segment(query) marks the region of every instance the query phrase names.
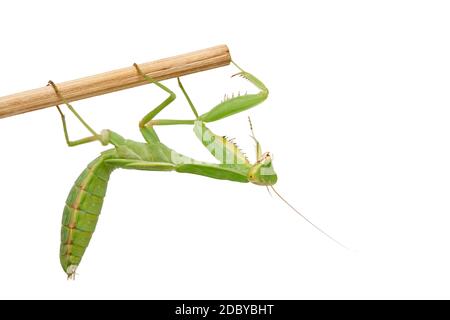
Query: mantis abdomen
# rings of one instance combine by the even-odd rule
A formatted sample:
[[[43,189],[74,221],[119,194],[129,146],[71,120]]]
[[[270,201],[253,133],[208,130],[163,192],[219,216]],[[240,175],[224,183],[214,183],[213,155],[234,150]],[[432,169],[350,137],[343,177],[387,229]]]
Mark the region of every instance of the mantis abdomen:
[[[115,168],[103,162],[108,158],[108,154],[103,154],[90,163],[77,179],[72,188],[66,201],[63,214],[61,233],[60,261],[63,268],[69,277],[74,275],[75,271],[81,260],[86,248],[89,244],[91,237],[94,231],[100,214],[110,175]]]

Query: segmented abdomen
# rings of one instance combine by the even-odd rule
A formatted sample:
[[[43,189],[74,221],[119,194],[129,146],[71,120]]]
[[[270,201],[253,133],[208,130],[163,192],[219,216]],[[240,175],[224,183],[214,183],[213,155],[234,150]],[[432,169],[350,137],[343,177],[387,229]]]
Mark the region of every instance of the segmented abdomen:
[[[94,231],[100,214],[110,175],[114,168],[104,163],[104,160],[108,158],[106,155],[102,155],[90,163],[77,179],[67,198],[63,214],[61,234],[60,261],[64,270],[70,277],[74,274],[76,269],[80,262]]]

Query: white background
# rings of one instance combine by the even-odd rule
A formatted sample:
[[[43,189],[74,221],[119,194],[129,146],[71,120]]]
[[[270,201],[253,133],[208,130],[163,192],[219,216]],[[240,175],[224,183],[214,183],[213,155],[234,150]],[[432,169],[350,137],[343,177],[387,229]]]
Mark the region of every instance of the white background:
[[[270,90],[269,100],[253,110],[210,125],[217,134],[233,136],[254,160],[253,144],[250,138],[246,115],[251,115],[264,150],[274,152],[279,191],[313,221],[352,249],[346,252],[319,233],[261,187],[174,173],[123,171],[113,173],[98,227],[82,262],[76,281],[67,281],[58,259],[60,223],[65,198],[77,176],[104,148],[97,143],[73,148],[65,146],[59,116],[54,108],[0,120],[1,157],[0,162],[0,298],[239,298],[450,298],[450,44],[450,6],[447,1],[228,1],[215,4],[209,1],[127,1],[120,4],[110,1],[12,1],[0,3],[1,56],[0,63],[0,96],[45,85],[50,78],[58,82],[225,43],[238,63],[264,81]],[[129,138],[141,140],[137,125],[140,118],[166,96],[156,87],[146,86],[74,103],[78,110],[97,131],[108,127]],[[232,66],[184,77],[184,83],[197,107],[204,113],[222,99],[224,93],[253,88],[241,79],[228,77],[237,71]],[[196,139],[190,127],[159,128],[161,139],[174,149],[202,160],[214,160]],[[166,118],[191,118],[190,110],[180,94],[178,100],[160,116]],[[87,133],[68,115],[71,137],[80,138]],[[177,91],[175,79],[164,82]]]

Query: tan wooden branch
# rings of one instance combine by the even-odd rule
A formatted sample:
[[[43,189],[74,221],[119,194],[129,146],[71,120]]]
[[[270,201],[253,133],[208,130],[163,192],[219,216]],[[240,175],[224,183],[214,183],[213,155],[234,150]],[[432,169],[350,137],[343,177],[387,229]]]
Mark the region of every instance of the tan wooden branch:
[[[228,65],[231,59],[228,47],[225,45],[221,45],[160,60],[139,64],[140,69],[146,74],[157,80],[162,80],[181,76],[210,69]],[[79,79],[56,84],[64,97],[70,102],[142,85],[147,83],[142,76],[138,75],[136,70],[132,65],[132,60],[129,67],[116,70]],[[40,88],[13,94],[8,96],[0,97],[0,118],[8,117],[57,105],[62,103],[50,86]]]

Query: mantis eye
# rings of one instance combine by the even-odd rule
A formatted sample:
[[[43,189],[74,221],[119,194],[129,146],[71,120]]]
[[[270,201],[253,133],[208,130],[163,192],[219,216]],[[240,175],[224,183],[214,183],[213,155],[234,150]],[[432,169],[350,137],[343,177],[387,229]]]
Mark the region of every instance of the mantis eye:
[[[258,162],[264,165],[270,164],[272,160],[272,158],[269,152],[265,152],[261,157]]]

